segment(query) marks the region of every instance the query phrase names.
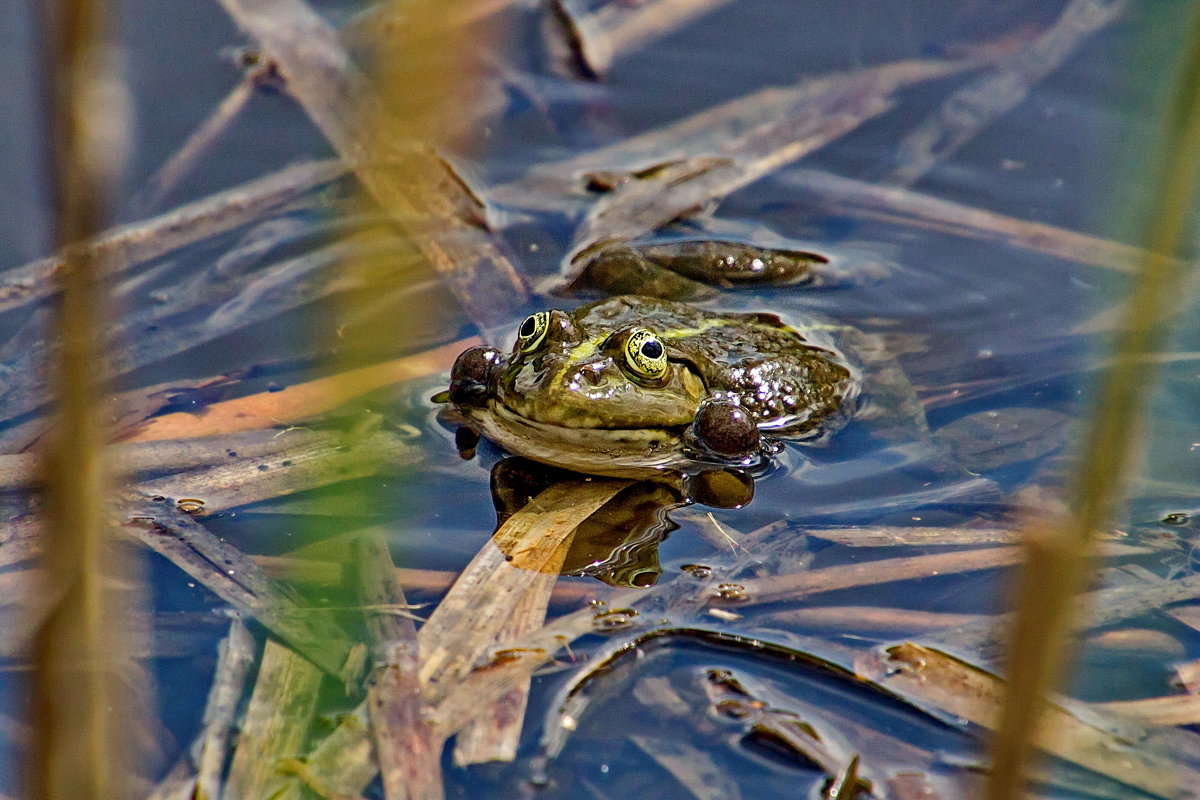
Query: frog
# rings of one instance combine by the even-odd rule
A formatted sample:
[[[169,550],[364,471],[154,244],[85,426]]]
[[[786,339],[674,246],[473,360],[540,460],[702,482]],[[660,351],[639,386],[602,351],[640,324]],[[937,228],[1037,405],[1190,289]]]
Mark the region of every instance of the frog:
[[[860,367],[838,347],[838,339],[853,328],[814,318],[785,320],[769,312],[722,312],[679,301],[641,295],[620,295],[592,301],[573,310],[553,309],[531,313],[517,328],[514,343],[507,353],[488,346],[469,347],[453,364],[447,398],[465,425],[514,455],[581,473],[641,480],[665,472],[691,474],[734,466],[752,469],[762,466],[781,448],[781,439],[817,442],[831,435],[852,416],[862,383]]]

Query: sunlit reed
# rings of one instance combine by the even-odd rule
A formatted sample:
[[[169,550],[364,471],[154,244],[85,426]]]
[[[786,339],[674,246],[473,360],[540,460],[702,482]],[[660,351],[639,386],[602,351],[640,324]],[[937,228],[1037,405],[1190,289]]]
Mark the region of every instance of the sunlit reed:
[[[102,0],[62,0],[42,4],[50,187],[54,203],[56,241],[65,257],[58,275],[58,310],[52,335],[58,340],[54,364],[56,413],[44,448],[46,543],[46,584],[33,606],[43,621],[34,644],[32,723],[35,733],[29,765],[30,797],[40,800],[120,800],[131,796],[133,767],[126,744],[136,740],[123,679],[129,677],[121,662],[128,651],[119,644],[126,617],[118,612],[118,593],[129,592],[118,568],[104,507],[112,488],[105,452],[106,305],[101,262],[84,243],[102,228],[106,202],[126,144],[124,91],[113,70],[113,53],[104,40],[107,10]]]
[[[1139,433],[1153,380],[1153,355],[1162,347],[1171,313],[1185,274],[1184,262],[1174,258],[1190,219],[1200,159],[1200,8],[1194,8],[1183,50],[1162,120],[1157,165],[1149,183],[1155,196],[1147,223],[1142,226],[1145,250],[1116,342],[1114,363],[1101,382],[1080,460],[1081,466],[1071,497],[1071,513],[1067,518],[1030,532],[1028,559],[1018,585],[1018,612],[1010,647],[1008,693],[999,730],[993,745],[992,773],[987,796],[991,800],[1008,800],[1022,795],[1032,753],[1032,740],[1044,714],[1046,693],[1058,687],[1066,675],[1070,650],[1067,639],[1074,619],[1085,611],[1072,599],[1085,588],[1093,563],[1095,533],[1112,520],[1123,494],[1127,474],[1139,449]]]

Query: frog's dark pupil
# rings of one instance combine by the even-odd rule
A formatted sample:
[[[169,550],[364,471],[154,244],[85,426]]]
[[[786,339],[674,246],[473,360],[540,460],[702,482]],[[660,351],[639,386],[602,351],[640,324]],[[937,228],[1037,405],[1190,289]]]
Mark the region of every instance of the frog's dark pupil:
[[[533,316],[531,316],[526,318],[521,327],[519,333],[521,336],[526,338],[530,337],[534,334],[536,326],[536,322]]]
[[[644,343],[641,348],[642,355],[650,359],[657,359],[661,357],[663,353],[663,346],[657,341],[652,340]]]

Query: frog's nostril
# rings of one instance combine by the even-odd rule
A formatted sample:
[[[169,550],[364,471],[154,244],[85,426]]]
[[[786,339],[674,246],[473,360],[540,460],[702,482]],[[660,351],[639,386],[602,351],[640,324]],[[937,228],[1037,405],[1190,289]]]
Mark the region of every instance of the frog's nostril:
[[[602,377],[600,370],[593,368],[585,368],[579,371],[579,383],[586,384],[592,386],[596,386],[601,383]]]

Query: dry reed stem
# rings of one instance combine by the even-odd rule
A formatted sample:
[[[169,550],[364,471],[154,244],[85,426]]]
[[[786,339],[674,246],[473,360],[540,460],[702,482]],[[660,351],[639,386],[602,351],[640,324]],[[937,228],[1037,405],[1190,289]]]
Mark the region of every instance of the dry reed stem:
[[[481,330],[506,320],[528,299],[526,286],[502,242],[463,214],[465,209],[478,210],[478,200],[448,165],[398,140],[395,131],[404,129],[405,120],[393,119],[342,48],[336,32],[302,0],[222,0],[222,5],[240,27],[257,41],[267,57],[277,64],[288,93],[295,98],[341,157],[352,165],[370,196],[403,226]]]
[[[1175,726],[1183,726],[1200,724],[1200,697],[1190,694],[1177,695],[1142,699],[1130,701],[1112,701],[1092,704],[1093,708],[1133,719],[1145,724]]]
[[[285,577],[294,582],[330,587],[342,585],[348,576],[346,566],[339,562],[292,558],[287,556],[270,556],[250,555],[251,560],[272,576]],[[591,579],[559,579],[554,583],[550,603],[562,607],[578,606],[593,600],[606,598],[613,590]],[[406,590],[437,594],[444,592],[452,586],[458,575],[452,571],[401,567],[396,569],[397,579]]]
[[[947,612],[931,612],[912,609],[890,608],[867,606],[822,606],[775,612],[755,620],[775,624],[784,624],[790,627],[826,630],[850,634],[872,634],[903,631],[908,635],[978,622],[985,619],[984,615]]]
[[[491,539],[461,574],[445,599],[418,632],[421,655],[420,673],[427,705],[436,705],[428,719],[436,736],[447,738],[488,710],[488,706],[526,684],[533,670],[565,644],[593,626],[591,609],[569,616],[570,635],[559,631],[560,621],[540,628],[522,640],[517,651],[503,653],[498,665],[482,663],[482,658],[531,585],[552,573],[551,567],[562,562],[570,535],[581,521],[627,485],[627,481],[596,480],[567,482],[548,488],[511,517],[497,534],[505,545],[503,550]],[[377,773],[368,730],[369,710],[364,702],[313,749],[297,772],[298,780],[329,796],[335,794],[353,796],[361,793]]]
[[[1013,627],[1008,689],[999,730],[992,747],[993,773],[986,792],[987,800],[1008,800],[1021,796],[1036,742],[1045,745],[1037,734],[1045,709],[1045,696],[1062,681],[1067,663],[1068,638],[1077,618],[1086,613],[1082,597],[1094,553],[1095,532],[1108,525],[1123,495],[1125,478],[1138,450],[1138,437],[1153,376],[1153,356],[1165,341],[1164,316],[1178,301],[1184,273],[1175,255],[1190,224],[1200,164],[1200,96],[1196,88],[1200,72],[1200,9],[1191,9],[1179,65],[1162,121],[1160,156],[1150,182],[1155,195],[1148,217],[1143,221],[1146,250],[1140,259],[1141,270],[1128,299],[1128,313],[1115,345],[1116,359],[1099,386],[1094,414],[1080,457],[1081,468],[1072,491],[1071,513],[1039,536],[1029,536],[1027,565],[1017,586],[1018,608]]]
[[[246,615],[254,618],[330,675],[346,679],[356,679],[359,665],[354,664],[355,645],[344,631],[327,618],[301,614],[302,606],[291,587],[268,576],[243,553],[173,507],[161,502],[132,498],[126,508],[129,517],[124,528],[144,544],[168,559],[211,591]]]
[[[901,526],[846,526],[833,528],[805,528],[801,531],[807,536],[849,547],[879,547],[902,546],[920,547],[933,546],[964,546],[988,544],[1014,544],[1019,542],[1019,532],[1013,528],[988,528]]]
[[[1032,85],[1042,80],[1059,68],[1086,40],[1122,16],[1129,6],[1125,0],[1071,0],[1053,25],[1030,42],[999,62],[992,70],[949,96],[936,111],[910,132],[897,145],[897,166],[884,178],[883,182],[910,185],[918,180],[936,165],[946,160],[999,117],[1025,100]]]
[[[1080,263],[1122,272],[1132,272],[1145,251],[1133,246],[1048,225],[1015,218],[912,191],[901,187],[882,186],[814,170],[791,170],[782,180],[790,187],[802,190],[826,206],[853,217],[877,219],[885,222],[1025,249]]]
[[[568,47],[579,61],[578,66],[586,77],[604,76],[617,56],[635,51],[705,14],[727,4],[731,0],[649,0],[632,5],[612,2],[581,13],[576,13],[570,0],[555,0],[552,11],[562,24],[561,31],[568,39]]]
[[[408,467],[420,463],[425,455],[421,449],[392,433],[380,431],[357,442],[331,436],[322,441],[289,449],[268,458],[251,458],[144,482],[138,486],[143,494],[193,500],[192,507],[199,506],[198,512],[214,513],[376,474],[386,469]]]
[[[248,72],[222,100],[210,116],[190,135],[185,143],[157,170],[146,181],[142,188],[130,203],[137,209],[151,209],[157,206],[198,163],[219,137],[244,109],[256,91],[259,77]]]
[[[764,88],[642,134],[559,161],[537,164],[522,178],[490,189],[488,196],[517,207],[553,211],[577,208],[579,190],[587,173],[610,170],[633,172],[666,163],[706,157],[736,160],[747,155],[747,149],[783,135],[796,119],[820,116],[816,109],[837,107],[865,91],[873,97],[886,97],[909,85],[956,74],[974,66],[971,62],[900,61],[856,71],[807,78],[791,86]]]
[[[420,674],[427,701],[436,704],[478,664],[539,574],[557,575],[575,527],[628,485],[628,481],[598,479],[565,481],[543,491],[503,525],[462,572],[451,589],[420,630],[421,660]]]
[[[1024,559],[1024,549],[1014,546],[962,551],[921,556],[884,559],[837,566],[791,574],[752,579],[742,583],[748,602],[765,603],[854,587],[942,575],[959,575],[970,571],[992,569],[1015,565]]]
[[[40,622],[32,647],[31,718],[36,732],[27,756],[28,797],[40,800],[128,800],[135,792],[141,703],[132,687],[135,674],[122,641],[126,632],[113,627],[136,593],[137,578],[126,572],[113,548],[104,503],[111,487],[106,448],[108,289],[101,280],[106,270],[103,258],[85,244],[102,228],[110,195],[123,168],[122,155],[128,144],[125,89],[115,69],[115,54],[105,36],[111,20],[104,0],[59,0],[40,7],[41,52],[46,60],[43,85],[49,177],[56,243],[64,254],[53,271],[59,297],[55,317],[57,340],[51,366],[56,378],[54,434],[44,449],[47,576],[34,618]],[[15,295],[27,294],[25,286],[15,286]]]
[[[455,764],[460,767],[490,761],[511,761],[515,759],[524,720],[530,687],[528,680],[490,703],[483,714],[459,731],[456,736],[453,756]],[[493,642],[497,647],[521,638],[544,624],[548,606],[559,575],[539,573],[516,605],[511,616],[495,635]]]

